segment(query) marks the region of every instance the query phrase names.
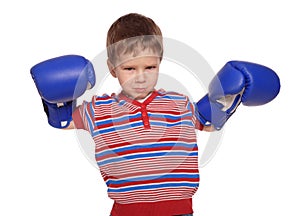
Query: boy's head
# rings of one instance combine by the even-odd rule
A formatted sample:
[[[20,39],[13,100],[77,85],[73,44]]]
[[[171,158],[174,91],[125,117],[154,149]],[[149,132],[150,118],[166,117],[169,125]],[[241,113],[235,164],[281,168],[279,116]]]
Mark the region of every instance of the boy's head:
[[[132,55],[132,57],[138,56],[140,52],[145,51],[149,51],[158,56],[162,59],[163,51],[162,34],[160,29],[155,23],[152,19],[139,14],[134,13],[130,13],[119,18],[113,23],[108,31],[107,35],[107,39],[106,43],[107,49],[108,60],[116,66],[116,64],[121,63],[124,57],[123,55]]]
[[[107,61],[109,69],[112,75],[118,79],[122,87],[124,93],[130,97],[136,99],[143,99],[151,92],[152,92],[157,82],[160,62],[162,58],[163,51],[162,34],[160,28],[156,25],[152,19],[139,14],[132,13],[121,17],[114,22],[110,28],[107,35],[107,49],[108,61]]]

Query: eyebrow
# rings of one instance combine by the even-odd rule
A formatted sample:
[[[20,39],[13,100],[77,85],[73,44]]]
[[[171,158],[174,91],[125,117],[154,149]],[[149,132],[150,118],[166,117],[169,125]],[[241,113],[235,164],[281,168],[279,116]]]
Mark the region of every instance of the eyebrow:
[[[131,67],[135,67],[138,65],[134,64],[131,64],[125,63],[120,67],[125,68]],[[152,63],[146,63],[142,66],[145,67],[157,66],[159,64],[155,62]]]

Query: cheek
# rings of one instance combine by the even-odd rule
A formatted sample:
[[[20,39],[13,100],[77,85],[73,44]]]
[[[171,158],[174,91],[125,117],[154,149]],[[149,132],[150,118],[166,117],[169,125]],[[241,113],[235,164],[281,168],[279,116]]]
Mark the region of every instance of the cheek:
[[[148,74],[148,80],[154,83],[156,83],[158,79],[158,72],[152,72]]]
[[[130,84],[134,79],[134,76],[132,74],[128,73],[120,73],[119,72],[118,77],[119,82],[122,86]]]

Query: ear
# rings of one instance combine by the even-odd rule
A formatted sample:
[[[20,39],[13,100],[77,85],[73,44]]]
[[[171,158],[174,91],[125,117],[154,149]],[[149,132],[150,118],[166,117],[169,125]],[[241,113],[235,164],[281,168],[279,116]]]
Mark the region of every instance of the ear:
[[[108,58],[107,60],[107,65],[110,72],[113,77],[116,78],[117,77],[116,74],[115,67],[114,66]]]

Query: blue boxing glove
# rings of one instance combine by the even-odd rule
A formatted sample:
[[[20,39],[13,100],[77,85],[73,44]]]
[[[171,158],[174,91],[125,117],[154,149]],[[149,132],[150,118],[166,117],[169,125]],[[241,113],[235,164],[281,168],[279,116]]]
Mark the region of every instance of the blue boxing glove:
[[[81,56],[75,55],[68,55],[64,56],[58,57],[41,62],[32,67],[30,71],[39,93],[42,99],[43,106],[48,119],[48,123],[55,128],[67,128],[72,120],[72,113],[76,105],[76,99],[82,95],[88,89],[92,88],[95,84],[95,72],[92,63],[88,60]]]
[[[266,104],[275,98],[278,94],[280,90],[280,80],[276,73],[271,69],[262,65],[241,61],[230,61],[224,66],[212,80],[209,86],[208,94],[197,102],[197,107],[201,123],[205,125],[213,125],[218,130],[220,130],[226,122],[236,110],[240,103],[247,106],[256,106]]]

